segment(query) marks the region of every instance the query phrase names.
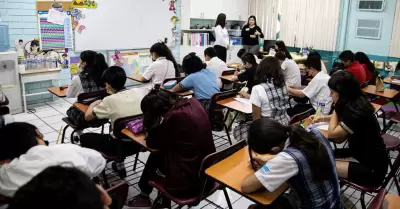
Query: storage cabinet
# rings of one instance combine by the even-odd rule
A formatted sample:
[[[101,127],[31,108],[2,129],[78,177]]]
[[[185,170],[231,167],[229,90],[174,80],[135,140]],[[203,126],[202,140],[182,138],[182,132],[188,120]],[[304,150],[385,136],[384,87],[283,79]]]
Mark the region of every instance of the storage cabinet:
[[[189,17],[199,19],[216,19],[219,13],[224,13],[227,15],[227,20],[238,20],[242,21],[246,20],[248,16],[248,12],[249,4],[248,0],[185,0],[186,2],[182,6],[190,6],[190,13]]]
[[[0,52],[0,84],[2,85],[4,94],[6,95],[9,100],[9,104],[10,112],[13,114],[22,112],[21,91],[20,86],[20,82],[18,77],[18,73],[17,52],[13,51],[7,52]]]

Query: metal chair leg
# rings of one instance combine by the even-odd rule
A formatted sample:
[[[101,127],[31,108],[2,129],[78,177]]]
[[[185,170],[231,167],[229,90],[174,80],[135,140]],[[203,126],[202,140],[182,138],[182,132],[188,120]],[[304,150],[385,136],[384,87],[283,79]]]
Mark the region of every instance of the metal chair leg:
[[[366,209],[365,198],[365,193],[367,192],[363,191],[361,193],[360,200],[362,208],[362,209]]]
[[[136,171],[137,164],[139,155],[140,152],[139,151],[136,155],[134,165],[133,170]]]
[[[231,204],[229,196],[226,189],[225,187],[223,190],[228,206],[229,209],[233,209],[232,204]]]
[[[101,135],[102,134],[103,136],[104,132],[104,125],[102,125]]]
[[[78,130],[73,130],[70,137],[70,142],[73,144],[75,144],[73,137],[74,133]]]
[[[104,182],[104,186],[106,190],[107,189],[111,187],[110,186],[107,179],[105,171],[105,170],[104,168],[102,172],[102,177]]]
[[[62,139],[61,140],[61,144],[65,143],[64,142],[66,131],[69,126],[70,125],[66,125],[64,129],[63,130]]]

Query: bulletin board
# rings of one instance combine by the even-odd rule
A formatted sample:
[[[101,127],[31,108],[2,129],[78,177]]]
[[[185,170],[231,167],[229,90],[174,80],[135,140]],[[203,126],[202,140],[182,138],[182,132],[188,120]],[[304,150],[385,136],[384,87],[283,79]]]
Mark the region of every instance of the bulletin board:
[[[71,11],[72,10],[71,6],[71,2],[64,2],[66,1],[61,2],[57,1],[37,1],[36,3],[36,7],[37,11],[46,11],[50,9],[53,3],[61,3],[63,6],[63,10],[67,11]]]

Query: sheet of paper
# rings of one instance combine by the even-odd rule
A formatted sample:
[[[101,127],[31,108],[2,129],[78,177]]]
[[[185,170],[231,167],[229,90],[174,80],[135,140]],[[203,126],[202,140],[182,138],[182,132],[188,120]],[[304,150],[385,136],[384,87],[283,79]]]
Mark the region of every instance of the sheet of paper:
[[[60,25],[64,25],[64,22],[67,17],[67,14],[66,14],[62,12],[60,12],[54,9],[50,9],[48,14],[47,21],[48,22]]]
[[[314,124],[315,127],[322,130],[328,130],[329,126],[329,123],[323,122],[319,123]]]
[[[245,98],[235,98],[236,101],[246,104],[251,104],[250,100]]]
[[[74,47],[73,43],[74,43],[73,39],[73,35],[71,21],[71,16],[69,15],[68,14],[64,20],[64,30],[65,44],[65,48],[73,49]]]
[[[400,80],[396,79],[393,79],[392,82],[395,83],[400,83]]]

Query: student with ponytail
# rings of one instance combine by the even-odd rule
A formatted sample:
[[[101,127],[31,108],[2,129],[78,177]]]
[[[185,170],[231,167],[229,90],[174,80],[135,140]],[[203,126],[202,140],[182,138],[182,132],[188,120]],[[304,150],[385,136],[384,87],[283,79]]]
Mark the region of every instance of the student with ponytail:
[[[183,197],[192,196],[198,194],[202,188],[198,173],[203,159],[208,155],[216,151],[212,136],[211,127],[208,116],[203,107],[195,98],[179,98],[169,92],[159,89],[158,85],[148,95],[144,97],[141,103],[141,108],[144,115],[143,124],[146,134],[146,143],[148,147],[160,150],[151,153],[147,161],[139,182],[139,186],[141,193],[134,198],[128,205],[130,208],[171,208],[170,200],[161,197],[160,202],[154,202],[153,207],[149,195],[153,192],[153,187],[149,185],[149,180],[155,177],[160,173],[164,176],[166,190],[178,197]]]
[[[290,188],[293,194],[284,195],[276,200],[269,208],[297,208],[304,209],[308,208],[325,209],[343,209],[342,202],[341,204],[338,176],[335,167],[335,163],[333,152],[327,139],[316,129],[311,127],[309,131],[299,126],[285,126],[274,120],[266,118],[262,118],[253,122],[249,130],[248,141],[251,165],[257,171],[246,178],[242,184],[242,191],[246,193],[251,193],[263,188],[271,192],[275,191],[283,183],[288,182]],[[264,208],[261,206],[253,205],[248,208]],[[267,157],[266,154],[272,154]]]
[[[79,94],[101,90],[105,88],[104,82],[102,79],[103,72],[108,68],[104,55],[100,53],[96,53],[95,51],[88,50],[84,51],[80,54],[80,60],[78,65],[80,69],[80,74],[73,77],[69,86],[66,94],[68,98],[76,98]]]
[[[173,56],[171,51],[166,44],[162,42],[155,43],[150,49],[151,57],[153,61],[147,68],[143,74],[138,78],[143,82],[149,82],[152,84],[147,86],[147,91],[149,91],[153,88],[155,84],[162,84],[165,79],[169,78],[180,77],[180,74],[178,70],[178,65]]]

